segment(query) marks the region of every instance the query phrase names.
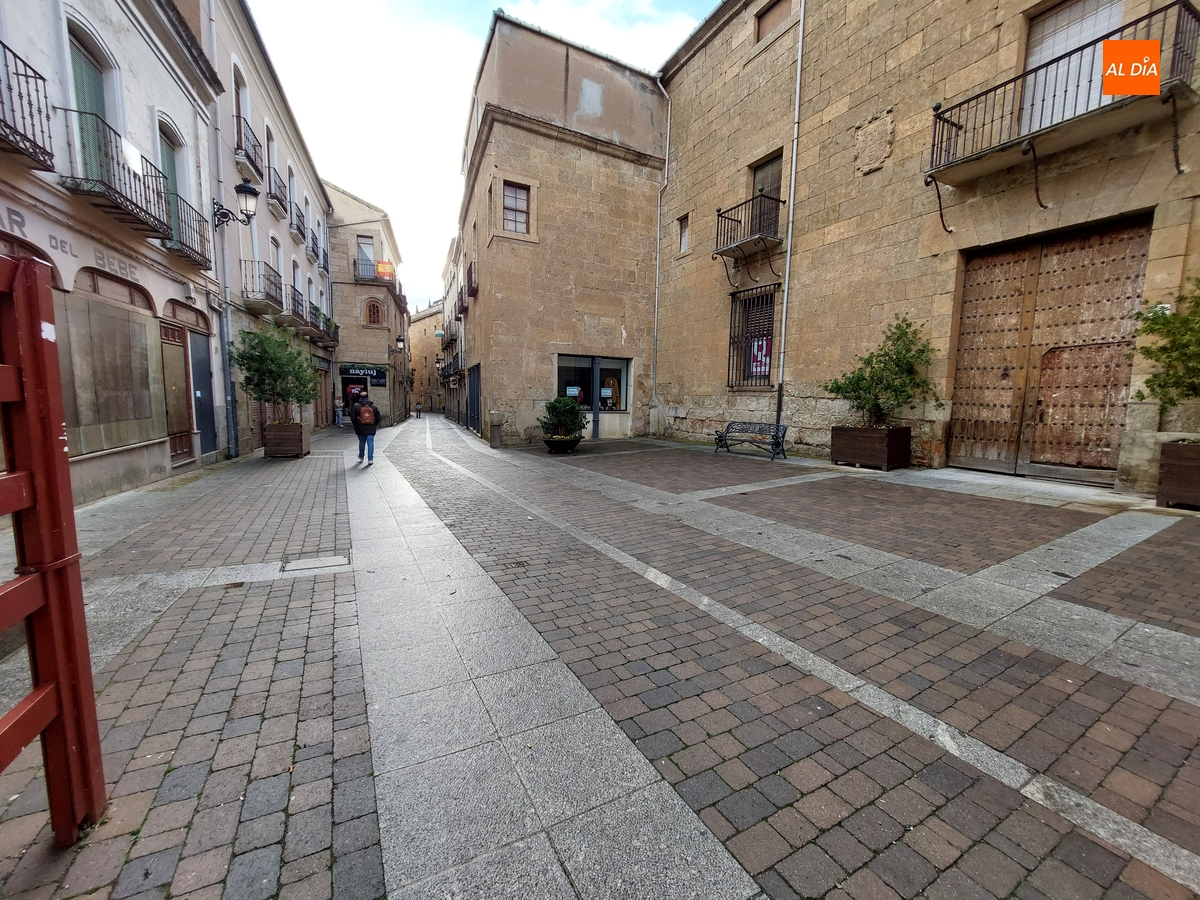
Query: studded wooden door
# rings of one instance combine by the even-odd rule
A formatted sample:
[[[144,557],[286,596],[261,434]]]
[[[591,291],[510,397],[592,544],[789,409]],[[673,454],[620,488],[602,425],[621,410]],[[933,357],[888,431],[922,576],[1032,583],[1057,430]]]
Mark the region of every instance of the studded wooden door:
[[[951,425],[950,462],[955,465],[988,470],[1112,483],[1117,465],[1129,393],[1135,312],[1141,302],[1151,224],[1146,218],[1052,240],[977,256],[968,261],[964,286]]]

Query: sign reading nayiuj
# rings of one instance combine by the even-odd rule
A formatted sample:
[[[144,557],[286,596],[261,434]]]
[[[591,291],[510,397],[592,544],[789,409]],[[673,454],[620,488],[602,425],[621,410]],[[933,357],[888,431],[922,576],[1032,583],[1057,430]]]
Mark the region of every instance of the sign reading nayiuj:
[[[1149,95],[1159,95],[1161,86],[1160,70],[1161,48],[1159,40],[1105,40],[1103,44],[1103,69],[1102,94],[1108,96]]]

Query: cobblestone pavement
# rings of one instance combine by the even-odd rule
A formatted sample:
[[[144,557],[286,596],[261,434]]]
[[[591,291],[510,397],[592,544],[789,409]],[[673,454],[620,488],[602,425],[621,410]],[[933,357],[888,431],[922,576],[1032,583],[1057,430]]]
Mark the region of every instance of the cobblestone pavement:
[[[1106,632],[1110,617],[1078,607],[1080,615],[1057,620],[1041,614],[1029,643],[867,588],[846,579],[796,563],[795,556],[822,561],[829,548],[771,548],[768,532],[786,527],[785,538],[809,539],[816,532],[687,497],[745,480],[743,459],[736,477],[687,479],[687,451],[622,454],[560,463],[530,454],[497,453],[437,421],[407,432],[387,455],[498,586],[770,897],[1188,897],[1200,884],[1200,709],[1177,696],[1191,690],[1158,690],[1137,681],[1161,681],[1138,670],[1170,669],[1179,684],[1192,684],[1198,644],[1185,637],[1139,625],[1146,642],[1125,679],[1064,658],[1045,648],[1072,642],[1062,632],[1084,631],[1110,651],[1134,624]],[[909,496],[918,508],[941,509],[939,527],[947,536],[983,526],[1004,529],[956,578],[924,593],[959,590],[959,612],[1017,589],[974,578],[1006,564],[1026,573],[1025,605],[1179,521],[1134,511],[1099,519],[1093,490],[1080,491],[1090,511],[1059,510],[1060,487],[1023,501],[980,500],[907,486],[900,492],[870,476],[811,474],[796,466],[794,479],[821,479],[823,509],[832,509],[839,484],[867,518]],[[781,511],[798,487],[785,483],[737,498],[737,506]],[[874,568],[879,585],[904,592],[903,571],[884,572],[893,562]],[[839,525],[832,528],[848,563],[864,555]],[[764,484],[787,480],[788,466],[756,467]],[[1007,528],[1013,519],[1030,523],[1018,536]],[[651,480],[652,466],[675,467]],[[896,521],[884,518],[884,530],[898,534]],[[1114,656],[1131,661],[1132,646]],[[1185,650],[1170,659],[1163,646]]]
[[[100,503],[78,512],[110,803],[105,820],[68,853],[51,847],[38,754],[29,750],[0,776],[0,896],[28,898],[376,898],[393,900],[850,898],[1184,900],[1200,888],[1200,643],[1193,614],[1200,569],[1192,517],[1147,511],[1142,500],[1079,487],[950,471],[865,473],[805,460],[774,463],[641,439],[597,444],[563,461],[536,451],[495,451],[441,418],[381,430],[375,467],[356,466],[351,434],[325,433],[305,461],[247,460]],[[0,661],[0,695],[16,690],[22,654]]]

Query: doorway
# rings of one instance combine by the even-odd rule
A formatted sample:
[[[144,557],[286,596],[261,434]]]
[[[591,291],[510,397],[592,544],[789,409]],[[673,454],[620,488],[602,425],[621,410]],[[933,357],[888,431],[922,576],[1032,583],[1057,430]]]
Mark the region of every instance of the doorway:
[[[1114,484],[1129,398],[1136,313],[1142,300],[1151,228],[1149,217],[976,255],[968,260],[965,272],[950,429],[949,464],[1003,473],[1034,475],[1103,484]]]

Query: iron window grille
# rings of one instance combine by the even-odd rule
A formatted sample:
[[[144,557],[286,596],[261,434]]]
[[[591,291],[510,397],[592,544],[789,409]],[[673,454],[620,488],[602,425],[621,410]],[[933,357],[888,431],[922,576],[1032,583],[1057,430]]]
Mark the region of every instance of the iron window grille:
[[[730,342],[728,364],[728,388],[771,388],[771,370],[775,313],[775,296],[782,284],[777,283],[731,293]]]

